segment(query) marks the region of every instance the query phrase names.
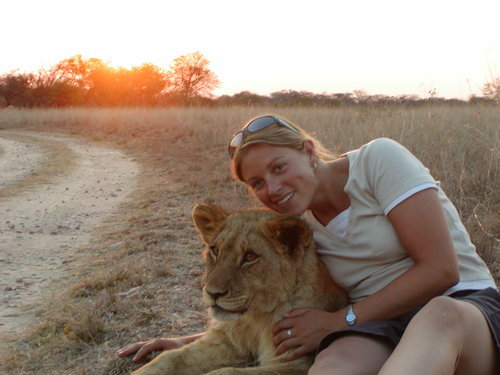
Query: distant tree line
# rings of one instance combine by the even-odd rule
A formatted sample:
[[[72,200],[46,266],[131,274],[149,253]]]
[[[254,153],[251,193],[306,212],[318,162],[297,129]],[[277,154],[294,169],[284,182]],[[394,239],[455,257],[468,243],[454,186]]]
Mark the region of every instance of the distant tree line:
[[[467,100],[441,98],[437,96],[436,89],[429,93],[429,98],[421,98],[416,95],[406,95],[390,96],[378,94],[376,95],[371,95],[362,90],[355,90],[351,93],[314,93],[307,91],[284,90],[272,93],[264,96],[248,91],[244,91],[231,95],[223,95],[211,100],[211,103],[217,105],[243,105],[247,106],[258,105],[285,106],[329,106],[352,105],[417,105],[433,103],[436,104],[456,104],[477,103],[492,104],[500,102],[500,78],[497,78],[490,83],[484,85],[482,91],[484,96],[472,96]]]
[[[384,95],[370,95],[361,90],[356,90],[351,93],[325,93],[319,94],[306,91],[284,90],[261,96],[248,90],[231,95],[214,96],[213,91],[220,86],[220,82],[215,74],[208,68],[209,62],[199,51],[175,58],[167,71],[148,62],[129,69],[123,67],[115,68],[97,58],[83,59],[81,55],[76,55],[61,61],[49,69],[42,69],[35,73],[21,73],[14,71],[0,76],[0,107],[60,107],[85,106],[89,107],[150,106],[206,105],[219,106],[231,105],[312,106],[326,106],[376,104],[418,105],[424,103],[467,103],[463,100],[439,98],[434,89],[428,98],[423,99],[415,95],[388,96]],[[483,96],[472,96],[467,102],[497,103],[500,101],[500,78],[496,78],[483,86]]]
[[[283,106],[325,106],[329,107],[350,105],[354,106],[359,105],[401,105],[414,106],[431,103],[440,104],[465,104],[469,102],[494,103],[496,101],[485,97],[471,97],[468,101],[457,99],[449,99],[437,97],[421,98],[416,95],[401,95],[395,96],[360,94],[361,90],[356,90],[352,93],[325,93],[319,94],[306,91],[282,90],[283,91],[274,92],[267,96],[263,96],[247,91],[240,92],[231,96],[225,95],[216,98],[213,102],[218,105],[260,105]]]

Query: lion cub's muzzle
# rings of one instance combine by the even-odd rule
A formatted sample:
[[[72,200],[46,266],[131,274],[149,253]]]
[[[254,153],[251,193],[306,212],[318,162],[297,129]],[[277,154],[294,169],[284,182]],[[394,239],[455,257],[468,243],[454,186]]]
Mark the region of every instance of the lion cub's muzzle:
[[[208,305],[213,316],[217,319],[226,321],[236,319],[247,311],[247,297],[242,294],[234,295],[228,290],[222,291],[215,289],[211,289],[208,287],[203,288],[203,296],[204,302]]]

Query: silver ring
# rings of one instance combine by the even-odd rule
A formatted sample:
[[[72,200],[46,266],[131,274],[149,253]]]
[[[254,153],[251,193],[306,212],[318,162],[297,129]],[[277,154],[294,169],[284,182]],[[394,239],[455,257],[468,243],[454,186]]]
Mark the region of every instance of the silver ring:
[[[287,331],[287,335],[290,339],[292,337],[292,333],[291,329],[288,329]]]

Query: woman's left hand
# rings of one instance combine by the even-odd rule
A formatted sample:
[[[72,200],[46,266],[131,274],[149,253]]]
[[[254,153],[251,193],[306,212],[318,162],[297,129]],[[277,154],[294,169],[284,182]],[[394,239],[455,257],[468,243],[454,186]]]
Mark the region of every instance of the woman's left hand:
[[[289,350],[289,352],[283,361],[289,361],[316,350],[320,343],[321,339],[331,332],[343,328],[340,324],[335,322],[335,313],[331,313],[323,310],[307,308],[293,309],[285,315],[273,328],[274,337],[273,342],[277,349],[276,355],[279,355]]]

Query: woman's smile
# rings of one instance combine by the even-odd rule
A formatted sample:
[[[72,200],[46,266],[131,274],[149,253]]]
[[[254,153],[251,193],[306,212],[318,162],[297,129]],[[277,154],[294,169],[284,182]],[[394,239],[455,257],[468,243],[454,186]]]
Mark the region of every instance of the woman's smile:
[[[286,194],[282,199],[277,202],[279,205],[283,205],[287,203],[288,203],[289,200],[293,197],[294,193],[295,192],[291,192],[291,193]]]
[[[251,145],[241,164],[241,171],[245,182],[260,201],[265,205],[281,213],[287,213],[295,215],[301,215],[309,208],[317,188],[317,182],[308,152],[285,147],[273,146],[263,144]]]

